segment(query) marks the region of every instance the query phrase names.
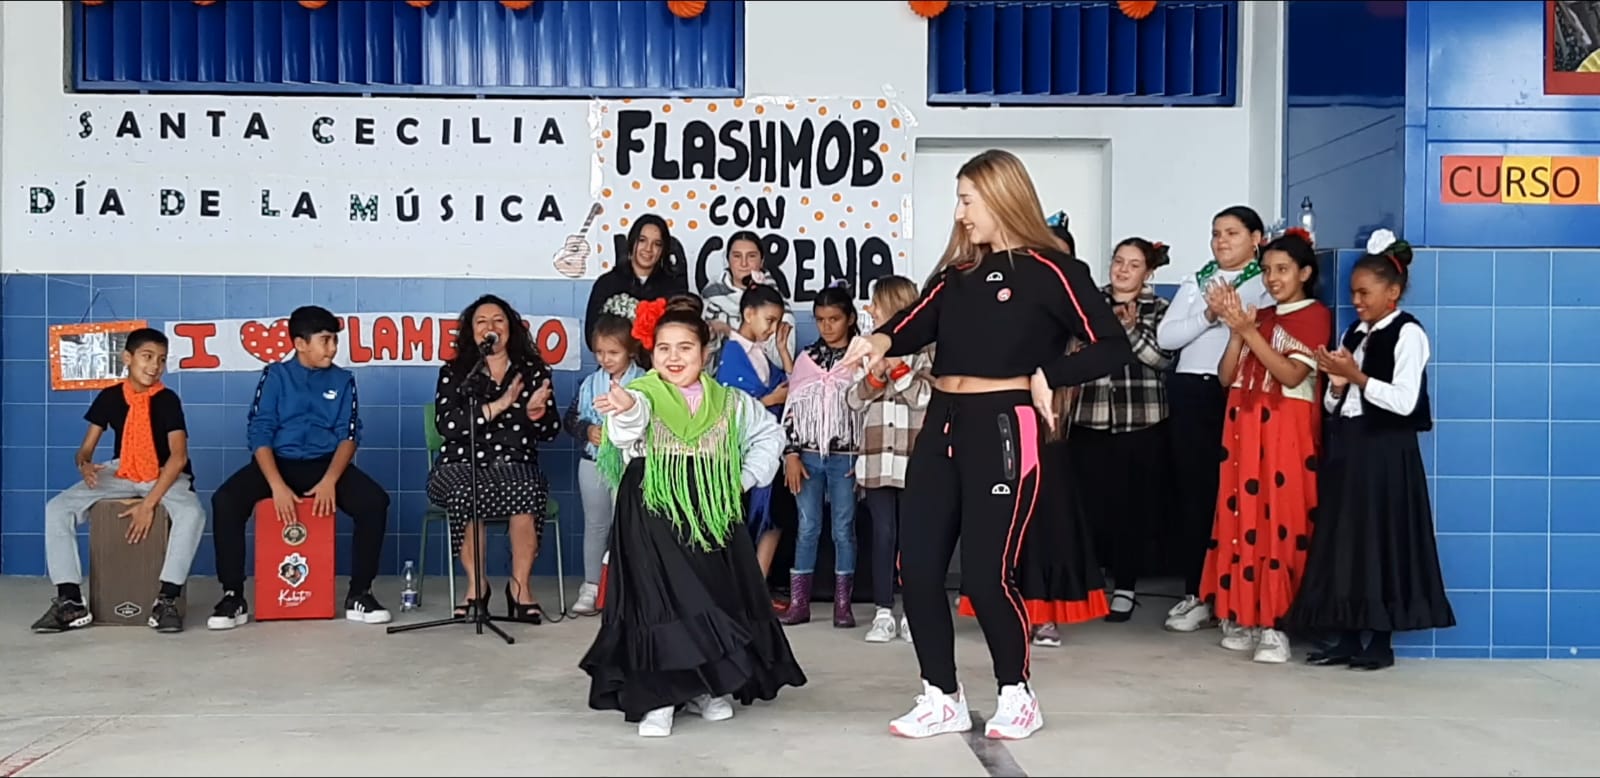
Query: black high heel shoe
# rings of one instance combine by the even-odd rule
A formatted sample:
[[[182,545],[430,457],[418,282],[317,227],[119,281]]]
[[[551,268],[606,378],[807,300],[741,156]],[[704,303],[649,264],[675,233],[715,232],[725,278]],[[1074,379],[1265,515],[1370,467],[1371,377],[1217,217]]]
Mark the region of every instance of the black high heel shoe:
[[[512,581],[508,580],[506,584],[505,593],[507,601],[507,616],[512,621],[537,625],[542,624],[544,615],[542,607],[539,603],[524,604],[517,602],[512,589]]]
[[[456,606],[453,612],[453,616],[457,618],[472,618],[481,601],[481,606],[486,612],[492,599],[492,590],[484,590],[480,599],[468,597],[465,603]]]

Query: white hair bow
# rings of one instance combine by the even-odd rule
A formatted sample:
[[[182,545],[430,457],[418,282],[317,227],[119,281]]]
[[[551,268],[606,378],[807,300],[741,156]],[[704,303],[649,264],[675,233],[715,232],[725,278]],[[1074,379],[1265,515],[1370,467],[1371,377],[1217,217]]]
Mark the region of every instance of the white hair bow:
[[[1366,248],[1369,255],[1380,255],[1396,242],[1397,238],[1393,232],[1387,229],[1379,229],[1372,233],[1368,240]]]

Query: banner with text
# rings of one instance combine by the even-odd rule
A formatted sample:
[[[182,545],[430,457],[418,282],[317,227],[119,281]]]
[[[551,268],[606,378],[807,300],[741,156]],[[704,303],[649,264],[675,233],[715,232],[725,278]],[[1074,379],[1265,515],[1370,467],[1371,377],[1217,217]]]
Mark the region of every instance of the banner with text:
[[[599,104],[585,101],[511,101],[75,96],[57,110],[29,118],[24,134],[6,141],[25,152],[7,166],[5,269],[59,272],[217,272],[219,258],[228,260],[227,273],[376,275],[465,275],[560,279],[549,259],[582,230],[595,202],[594,136]]]
[[[344,326],[335,363],[348,368],[378,366],[435,367],[453,357],[458,313],[362,313],[339,315]],[[204,372],[259,371],[264,365],[292,358],[294,348],[285,317],[274,320],[236,319],[214,320],[177,320],[166,323],[165,331],[170,340],[169,363],[174,370]],[[580,370],[582,331],[576,319],[556,316],[534,316],[523,319],[538,350],[553,370]]]
[[[1441,159],[1441,202],[1445,204],[1582,205],[1600,205],[1600,157],[1443,155]]]
[[[895,104],[880,98],[756,98],[723,100],[627,100],[601,104],[597,162],[601,172],[599,227],[589,275],[627,259],[627,233],[639,214],[656,213],[668,221],[675,259],[688,270],[690,287],[698,289],[727,270],[725,240],[739,230],[752,230],[762,238],[767,270],[791,302],[806,303],[831,282],[845,279],[863,300],[873,279],[908,269],[912,140]],[[579,267],[557,268],[578,276]]]

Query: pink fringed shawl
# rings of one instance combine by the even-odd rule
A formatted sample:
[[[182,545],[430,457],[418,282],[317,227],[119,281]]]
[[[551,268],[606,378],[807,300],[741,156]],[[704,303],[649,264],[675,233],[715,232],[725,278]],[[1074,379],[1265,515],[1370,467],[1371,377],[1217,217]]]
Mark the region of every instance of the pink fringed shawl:
[[[842,360],[826,371],[807,353],[803,353],[796,361],[789,382],[789,393],[784,412],[785,421],[802,441],[815,441],[820,453],[826,456],[834,439],[859,446],[861,432],[861,416],[848,406],[846,396],[856,377],[855,362]]]

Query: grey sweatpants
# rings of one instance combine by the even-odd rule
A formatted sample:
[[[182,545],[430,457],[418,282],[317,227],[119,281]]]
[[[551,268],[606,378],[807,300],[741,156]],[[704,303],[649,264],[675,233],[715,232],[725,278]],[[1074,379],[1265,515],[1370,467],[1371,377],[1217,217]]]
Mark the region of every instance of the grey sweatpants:
[[[90,508],[98,501],[146,497],[156,482],[136,483],[116,477],[119,461],[113,460],[105,465],[94,488],[81,481],[48,501],[45,510],[45,544],[48,572],[53,584],[82,584],[82,572],[77,543],[77,528],[88,521]],[[160,501],[172,519],[160,581],[181,585],[186,582],[205,527],[206,513],[187,475],[181,475]]]
[[[599,472],[595,461],[580,457],[578,465],[578,483],[584,511],[584,579],[586,583],[599,583],[604,556],[608,546],[615,505],[614,495]]]

